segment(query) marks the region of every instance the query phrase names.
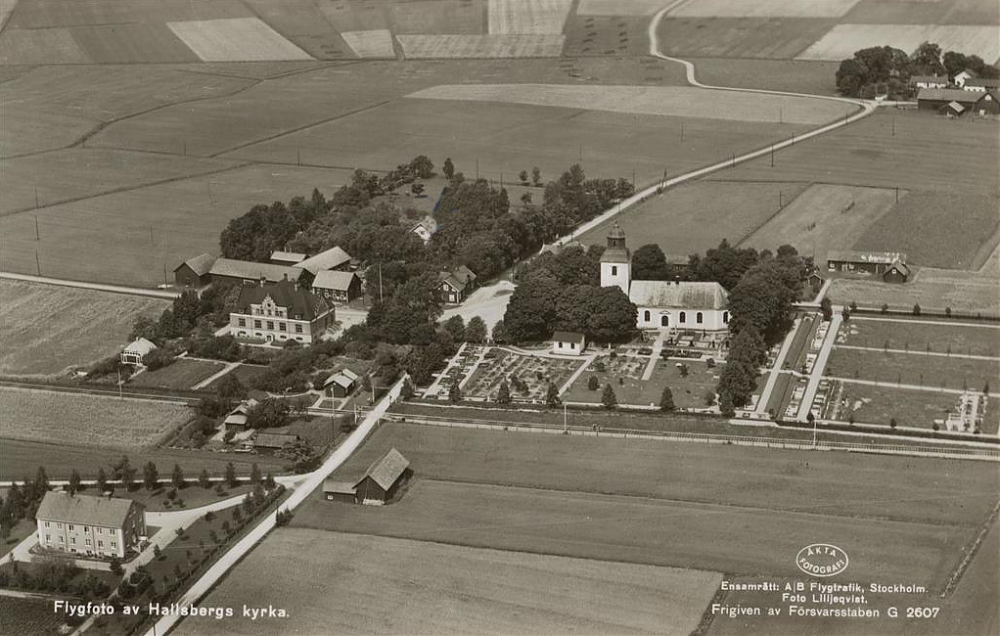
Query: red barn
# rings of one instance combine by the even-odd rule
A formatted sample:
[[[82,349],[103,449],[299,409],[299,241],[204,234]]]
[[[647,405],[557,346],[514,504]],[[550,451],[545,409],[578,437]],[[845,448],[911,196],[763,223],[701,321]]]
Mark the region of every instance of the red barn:
[[[393,447],[384,457],[372,464],[366,472],[364,477],[355,485],[356,500],[361,503],[372,505],[382,505],[394,495],[407,472],[409,467],[409,461]]]

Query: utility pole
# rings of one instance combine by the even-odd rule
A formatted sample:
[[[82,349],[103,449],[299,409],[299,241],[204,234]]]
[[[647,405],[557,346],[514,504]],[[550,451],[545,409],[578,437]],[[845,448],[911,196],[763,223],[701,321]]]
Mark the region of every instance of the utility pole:
[[[34,189],[35,208],[37,209],[39,206],[38,190],[36,186]]]
[[[779,190],[779,209],[780,211],[783,207],[783,194],[781,190]]]
[[[479,159],[477,156],[476,163],[476,179],[478,182],[479,178]]]
[[[685,136],[684,125],[683,120],[680,125],[680,139],[683,143]]]
[[[164,285],[168,285],[167,271],[165,262],[163,262]]]
[[[299,148],[297,148],[297,165],[301,166],[301,152]]]
[[[564,407],[563,412],[564,433],[568,433],[567,414],[567,406],[564,402],[563,407]]]
[[[579,162],[582,166],[582,144],[579,148]]]
[[[774,168],[774,146],[772,143],[770,151],[770,167]]]
[[[379,263],[379,293],[380,303],[384,302],[383,292],[382,279],[382,270],[381,263]]]
[[[635,192],[636,182],[636,170],[633,166],[632,175],[632,182],[633,192]]]
[[[38,218],[36,214],[34,217],[34,221],[36,233],[36,242],[40,241]]]
[[[119,399],[123,399],[122,383],[120,373],[120,368],[116,368],[117,377],[117,381],[119,392]]]
[[[36,267],[36,271],[38,276],[41,276],[40,265],[38,253],[36,248],[35,253]]]
[[[898,204],[899,200],[899,189],[898,187],[899,186],[895,187],[895,203]]]
[[[892,130],[891,136],[894,137],[895,135],[895,116],[893,115],[891,122],[892,126],[891,130]]]

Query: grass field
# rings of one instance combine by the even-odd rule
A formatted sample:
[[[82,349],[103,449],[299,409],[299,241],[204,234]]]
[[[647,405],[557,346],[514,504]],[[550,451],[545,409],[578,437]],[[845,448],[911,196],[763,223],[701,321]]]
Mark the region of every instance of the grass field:
[[[228,376],[235,376],[245,386],[250,386],[251,381],[256,377],[265,372],[267,367],[260,365],[253,365],[241,364],[225,375],[211,383],[207,388],[212,389],[216,388]]]
[[[864,250],[904,252],[909,256],[908,263],[929,267],[964,269],[977,269],[982,263],[976,261],[984,246],[993,244],[995,234],[1000,224],[1000,195],[966,195],[951,193],[914,192],[906,195],[900,194],[900,203],[887,214],[878,218],[854,244],[854,249]]]
[[[630,15],[583,15],[578,13],[570,16],[565,27],[565,44],[563,48],[563,56],[614,56],[623,55],[648,56],[649,44],[647,29],[650,17]],[[622,8],[632,7],[635,3],[615,3]],[[642,57],[643,63],[651,62],[658,58]]]
[[[800,54],[836,24],[835,19],[823,19],[792,17],[702,17],[678,18],[661,20],[658,32],[661,44],[660,50],[667,55],[721,58],[740,58],[791,59]]]
[[[895,310],[909,311],[917,303],[925,310],[931,309],[941,313],[947,308],[966,316],[984,316],[1000,317],[1000,294],[997,290],[1000,280],[994,273],[966,272],[925,268],[918,271],[916,277],[904,285],[893,284],[867,280],[835,279],[828,291],[828,295],[833,303],[847,305],[854,302],[863,307],[878,309],[884,304]]]
[[[623,377],[624,385],[619,383],[620,375],[609,372],[598,372],[588,368],[561,397],[564,401],[601,404],[601,392],[605,384],[611,383],[619,404],[647,405],[652,404],[659,405],[664,385],[670,387],[674,398],[675,405],[680,408],[706,408],[706,393],[714,393],[722,367],[709,369],[704,362],[688,361],[689,376],[682,377],[674,361],[658,360],[651,379],[644,382],[634,377]],[[588,390],[587,385],[590,376],[596,376],[599,380],[601,388],[595,391]],[[646,365],[646,358],[642,358],[638,374],[640,378]]]
[[[576,14],[586,16],[648,16],[652,15],[663,6],[663,0],[631,0],[627,2],[621,2],[617,0],[580,0],[577,6]]]
[[[794,17],[813,18],[826,17],[835,18],[844,16],[859,0],[754,0],[746,2],[731,2],[727,0],[692,0],[671,11],[670,15],[676,17],[705,17],[712,18],[735,17]]]
[[[166,367],[153,371],[145,371],[137,376],[130,379],[129,384],[134,386],[171,388],[180,389],[189,389],[199,382],[222,370],[224,364],[197,360],[179,359]]]
[[[632,240],[633,249],[647,243],[657,243],[665,253],[675,256],[685,256],[716,247],[724,237],[732,244],[739,243],[779,213],[779,200],[786,204],[794,200],[805,188],[805,184],[772,182],[712,182],[702,181],[679,186],[630,209],[614,218]],[[585,244],[604,244],[611,226],[610,222],[595,228],[579,239]],[[782,242],[765,245],[760,241],[755,243],[774,251]]]
[[[134,319],[140,316],[155,317],[170,304],[164,300],[87,290],[2,280],[0,284],[0,373],[18,375],[55,374],[71,366],[83,366],[117,353],[127,343]]]
[[[106,447],[124,449],[137,449],[153,445],[193,415],[186,407],[169,404],[134,400],[125,401],[110,397],[5,388],[0,388],[0,438],[18,440],[71,444],[87,447]]]
[[[255,17],[240,18],[168,22],[167,26],[203,61],[212,62],[230,62],[264,60],[305,60],[312,59],[309,55],[282,37],[269,26]]]
[[[270,602],[288,609],[291,618],[281,621],[186,619],[177,631],[180,635],[209,634],[340,633],[382,632],[401,633],[617,633],[650,632],[685,635],[693,629],[722,577],[713,573],[460,547],[386,538],[291,528],[278,531],[259,547],[205,601],[216,606],[239,606],[259,593],[261,581],[268,580]],[[331,613],[322,598],[355,598],[350,611]],[[312,583],[319,578],[325,582],[320,587]]]
[[[706,84],[746,88],[775,90],[822,95],[836,95],[835,74],[839,63],[812,61],[718,58],[703,58],[685,57],[695,65],[698,79]]]
[[[822,37],[799,55],[799,59],[809,59],[835,61],[850,58],[854,52],[865,47],[886,45],[909,52],[915,51],[922,42],[928,41],[937,43],[943,51],[951,50],[980,56],[989,63],[995,63],[1000,56],[1000,42],[996,37],[996,26],[968,25],[955,26],[892,24],[838,24]]]
[[[346,31],[341,33],[342,38],[358,57],[365,58],[395,58],[391,32],[385,29],[374,29],[362,31]]]
[[[456,58],[479,59],[518,58],[530,57],[534,58],[557,57],[561,54],[565,36],[548,34],[512,34],[490,35],[451,34],[437,35],[421,35],[413,34],[397,36],[406,59],[452,59]]]
[[[574,0],[488,0],[487,12],[488,30],[489,34],[558,34],[562,32],[564,24]]]
[[[1000,386],[1000,360],[984,360],[942,356],[931,356],[895,352],[854,350],[834,347],[824,373],[830,376],[959,390],[967,388],[980,391],[987,382],[992,386]]]
[[[744,239],[741,245],[774,251],[778,245],[791,244],[801,253],[813,256],[816,263],[826,263],[826,252],[831,249],[849,249],[859,240],[873,242],[869,237],[869,227],[885,215],[894,205],[894,190],[821,184],[813,184],[784,207],[780,213],[774,216]],[[891,243],[878,243],[885,246],[880,251],[903,251]],[[885,235],[884,239],[889,242],[893,235]],[[922,262],[914,257],[913,262]]]
[[[847,323],[843,323],[837,339],[838,343],[857,346],[924,351],[943,353],[950,351],[957,354],[995,356],[1000,359],[1000,330],[993,324],[985,324],[981,327],[956,325],[943,322],[936,324],[906,320],[869,320],[862,316],[853,316]]]

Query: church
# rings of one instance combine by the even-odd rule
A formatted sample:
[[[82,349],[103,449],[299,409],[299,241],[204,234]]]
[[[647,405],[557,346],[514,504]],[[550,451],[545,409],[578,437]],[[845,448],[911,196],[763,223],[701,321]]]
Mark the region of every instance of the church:
[[[729,321],[728,292],[717,282],[658,281],[631,280],[631,255],[622,229],[615,223],[607,238],[607,247],[601,258],[601,287],[617,286],[623,290],[638,310],[637,327],[643,329],[695,330],[709,332],[721,332],[727,330]]]

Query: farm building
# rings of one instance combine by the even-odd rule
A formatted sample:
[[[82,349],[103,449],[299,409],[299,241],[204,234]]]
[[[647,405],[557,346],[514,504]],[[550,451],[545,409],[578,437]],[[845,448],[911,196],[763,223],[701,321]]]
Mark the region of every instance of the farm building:
[[[216,257],[203,253],[184,262],[174,269],[175,283],[178,287],[191,288],[199,288],[205,286],[211,282],[210,270],[215,262]]]
[[[882,275],[895,265],[905,265],[907,259],[906,254],[889,252],[885,253],[851,251],[843,250],[830,250],[827,255],[828,271],[850,272],[868,274]]]
[[[714,282],[631,280],[630,252],[626,244],[626,237],[617,222],[607,236],[608,245],[601,258],[601,287],[620,287],[638,309],[637,329],[683,329],[719,332],[728,329],[729,316],[728,307],[728,294],[722,286]]]
[[[340,501],[350,503],[356,503],[356,497],[355,484],[351,482],[341,482],[330,479],[326,479],[323,486],[324,498],[329,501]]]
[[[443,271],[439,273],[439,286],[438,291],[442,302],[452,304],[458,304],[464,302],[474,287],[476,276],[468,267],[462,265],[450,271]]]
[[[347,397],[356,389],[359,377],[358,375],[349,369],[345,368],[333,374],[326,379],[323,386],[325,392],[332,397],[341,398]]]
[[[967,81],[978,78],[978,74],[974,71],[967,69],[958,73],[953,77],[952,82],[954,85],[964,89]]]
[[[967,91],[983,93],[1000,89],[1000,79],[988,78],[971,78],[965,81],[963,88]]]
[[[552,346],[551,351],[553,354],[568,355],[582,355],[586,346],[586,340],[584,334],[573,332],[556,331],[552,337]]]
[[[252,442],[255,449],[280,449],[288,445],[296,444],[300,438],[296,435],[272,433],[258,433]]]
[[[247,430],[248,422],[248,416],[250,409],[259,403],[255,398],[248,398],[243,401],[227,415],[223,422],[226,433],[231,430],[238,433]]]
[[[331,301],[342,302],[350,302],[362,295],[362,285],[358,276],[353,272],[324,270],[317,274],[312,284],[313,290]]]
[[[120,360],[122,364],[127,364],[142,365],[144,356],[157,348],[155,344],[144,338],[140,337],[125,347],[120,356]]]
[[[907,282],[910,272],[909,268],[903,262],[895,261],[882,275],[883,282],[901,284]]]
[[[367,505],[382,505],[394,495],[407,472],[409,465],[409,461],[393,447],[386,455],[371,465],[362,479],[355,484],[356,500]]]
[[[351,266],[352,257],[344,250],[338,246],[336,246],[325,251],[308,258],[296,264],[296,267],[309,272],[314,276],[325,270],[331,270],[348,271]]]
[[[37,528],[39,543],[42,548],[56,551],[95,556],[124,558],[128,553],[136,551],[147,532],[143,505],[132,500],[107,496],[90,496],[58,491],[48,491],[45,495],[36,513]]]
[[[219,258],[213,264],[209,272],[212,284],[259,285],[262,280],[267,282],[274,283],[287,280],[296,281],[301,277],[303,270],[293,267],[268,263],[260,263],[223,258]]]
[[[335,317],[334,307],[322,296],[305,289],[296,282],[286,280],[276,283],[263,282],[255,286],[245,286],[241,289],[236,308],[230,315],[230,333],[237,336],[259,338],[268,342],[292,340],[308,344],[319,338],[334,321]]]
[[[995,91],[976,92],[968,90],[948,89],[928,89],[919,90],[917,100],[919,109],[957,116],[970,112],[982,115],[997,114],[1000,110],[1000,95]]]
[[[417,235],[422,240],[425,245],[429,243],[433,235],[438,229],[438,225],[436,220],[429,216],[427,216],[415,225],[411,230],[411,232]]]
[[[308,255],[300,253],[276,250],[272,252],[269,259],[272,264],[292,266],[304,261]]]
[[[929,88],[947,88],[949,84],[948,76],[938,75],[917,75],[911,77],[909,82],[910,86],[918,89]]]

